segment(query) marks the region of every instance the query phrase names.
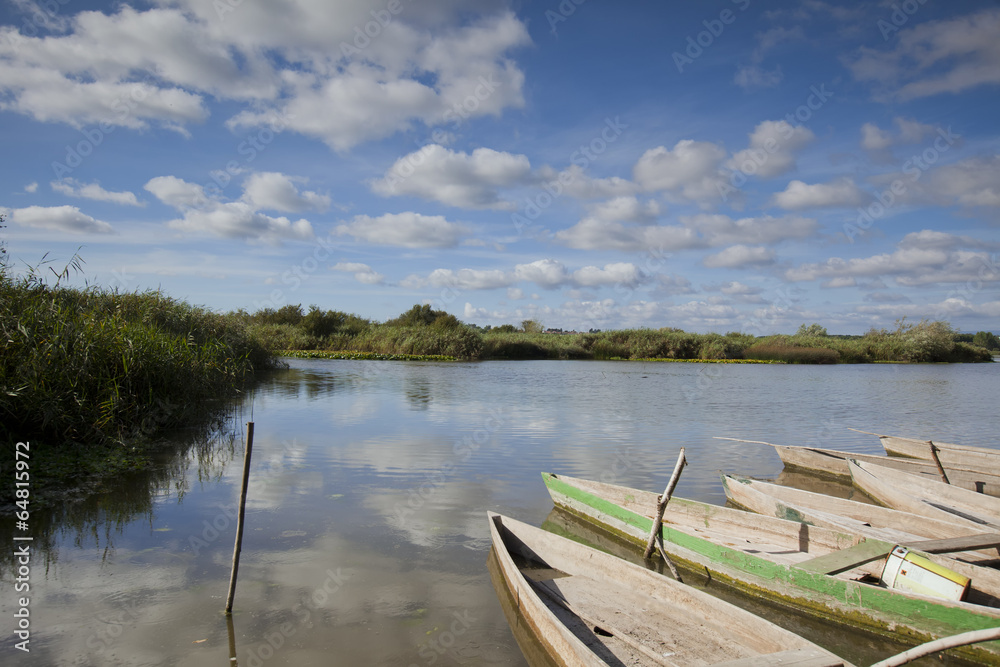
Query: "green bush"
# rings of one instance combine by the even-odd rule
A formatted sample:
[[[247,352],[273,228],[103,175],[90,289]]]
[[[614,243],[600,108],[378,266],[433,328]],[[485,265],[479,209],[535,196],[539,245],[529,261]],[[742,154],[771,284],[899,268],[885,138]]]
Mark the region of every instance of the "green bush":
[[[803,347],[777,343],[759,343],[745,350],[744,354],[747,359],[778,361],[789,363],[822,364],[837,364],[840,356],[837,351],[829,348],[809,347]]]

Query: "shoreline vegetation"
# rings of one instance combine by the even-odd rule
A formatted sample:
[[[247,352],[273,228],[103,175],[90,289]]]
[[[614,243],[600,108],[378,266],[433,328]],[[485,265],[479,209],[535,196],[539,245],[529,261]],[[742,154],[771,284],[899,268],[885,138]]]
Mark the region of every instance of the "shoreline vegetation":
[[[231,314],[245,322],[251,334],[280,355],[304,358],[425,360],[430,361],[464,360],[569,359],[746,363],[958,363],[991,362],[1000,342],[993,333],[960,334],[944,321],[897,322],[895,330],[873,329],[863,335],[830,335],[820,324],[802,325],[796,333],[759,336],[741,332],[697,334],[673,328],[574,332],[545,332],[537,322],[528,319],[519,326],[480,327],[463,323],[447,312],[434,310],[428,305],[416,305],[398,317],[381,323],[338,311],[324,311],[313,305],[306,313],[299,304],[275,309],[263,309],[252,314],[242,311]]]

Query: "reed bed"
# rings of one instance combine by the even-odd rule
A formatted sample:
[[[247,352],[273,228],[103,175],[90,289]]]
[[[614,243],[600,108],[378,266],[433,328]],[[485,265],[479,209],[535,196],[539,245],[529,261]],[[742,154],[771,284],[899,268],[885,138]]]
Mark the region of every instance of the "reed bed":
[[[103,471],[142,467],[146,461],[145,444],[164,430],[195,425],[213,419],[259,372],[277,366],[278,358],[266,344],[254,337],[240,318],[190,306],[157,292],[127,293],[89,288],[80,290],[47,285],[32,275],[15,279],[0,271],[0,338],[4,349],[0,361],[0,442],[31,441],[40,458],[33,470],[43,463],[49,477],[72,479]]]

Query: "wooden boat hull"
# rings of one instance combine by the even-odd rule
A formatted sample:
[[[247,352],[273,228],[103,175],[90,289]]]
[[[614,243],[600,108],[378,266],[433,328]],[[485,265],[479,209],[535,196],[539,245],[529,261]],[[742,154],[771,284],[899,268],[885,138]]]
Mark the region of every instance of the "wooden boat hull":
[[[677,498],[670,499],[661,533],[666,551],[687,567],[703,571],[716,580],[828,620],[890,636],[903,641],[918,643],[967,631],[1000,626],[1000,610],[962,602],[943,601],[870,585],[844,577],[819,574],[780,560],[782,552],[777,549],[767,550],[752,539],[758,534],[784,532],[786,550],[797,539],[798,548],[812,556],[851,546],[856,537],[817,527]],[[656,493],[544,473],[543,478],[556,505],[627,540],[643,546],[651,527]],[[1000,658],[1000,641],[959,649],[966,658],[994,665]],[[721,539],[708,531],[715,526],[724,528],[731,537]],[[743,531],[735,527],[741,519],[734,515],[742,515]]]
[[[1000,530],[1000,499],[980,494],[939,482],[865,462],[850,460],[849,466],[854,484],[871,497],[892,508],[946,521],[953,521],[960,519],[984,526],[984,530]]]
[[[938,458],[945,468],[987,472],[1000,470],[1000,450],[932,441],[938,450]],[[933,462],[930,446],[931,441],[887,435],[877,435],[887,454],[924,460]]]
[[[522,617],[557,665],[675,665],[696,664],[741,667],[792,665],[815,667],[848,665],[845,661],[797,635],[712,596],[631,563],[510,518],[490,513],[489,521],[494,550],[502,577]]]
[[[786,467],[807,470],[837,477],[850,477],[850,471],[846,461],[851,458],[864,462],[872,463],[912,474],[923,475],[937,480],[941,479],[937,466],[931,462],[918,459],[859,454],[819,448],[772,445]],[[976,471],[944,467],[950,484],[995,497],[1000,497],[1000,476],[982,471]]]
[[[723,483],[727,497],[731,503],[756,513],[857,534],[859,538],[867,538],[908,546],[929,539],[941,539],[947,537],[963,537],[980,531],[951,531],[958,534],[947,535],[931,530],[921,534],[906,532],[903,527],[917,527],[923,522],[942,525],[943,523],[895,510],[820,495],[745,478],[723,475]],[[997,562],[997,549],[936,555],[926,554],[928,559],[971,579],[974,584],[965,600],[1000,608],[1000,571],[986,566]],[[807,504],[796,503],[799,499]]]
[[[988,526],[956,517],[944,521],[879,505],[875,505],[831,496],[782,485],[727,475],[723,475],[723,483],[727,496],[734,504],[765,515],[841,530],[847,530],[877,537],[876,531],[887,531],[885,540],[928,539],[956,538],[978,533],[993,532]],[[976,553],[982,558],[996,559],[999,555],[995,549],[986,549]]]

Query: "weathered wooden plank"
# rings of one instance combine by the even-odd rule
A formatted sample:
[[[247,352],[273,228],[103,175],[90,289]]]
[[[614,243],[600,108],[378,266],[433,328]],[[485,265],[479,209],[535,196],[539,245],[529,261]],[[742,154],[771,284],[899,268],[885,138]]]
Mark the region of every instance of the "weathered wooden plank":
[[[955,552],[1000,547],[1000,533],[984,533],[961,537],[944,539],[915,542],[904,546],[928,553],[951,553]]]
[[[840,551],[830,553],[799,563],[795,567],[813,572],[828,574],[835,574],[849,570],[861,565],[886,556],[891,552],[895,545],[877,540],[867,540],[857,545]]]

